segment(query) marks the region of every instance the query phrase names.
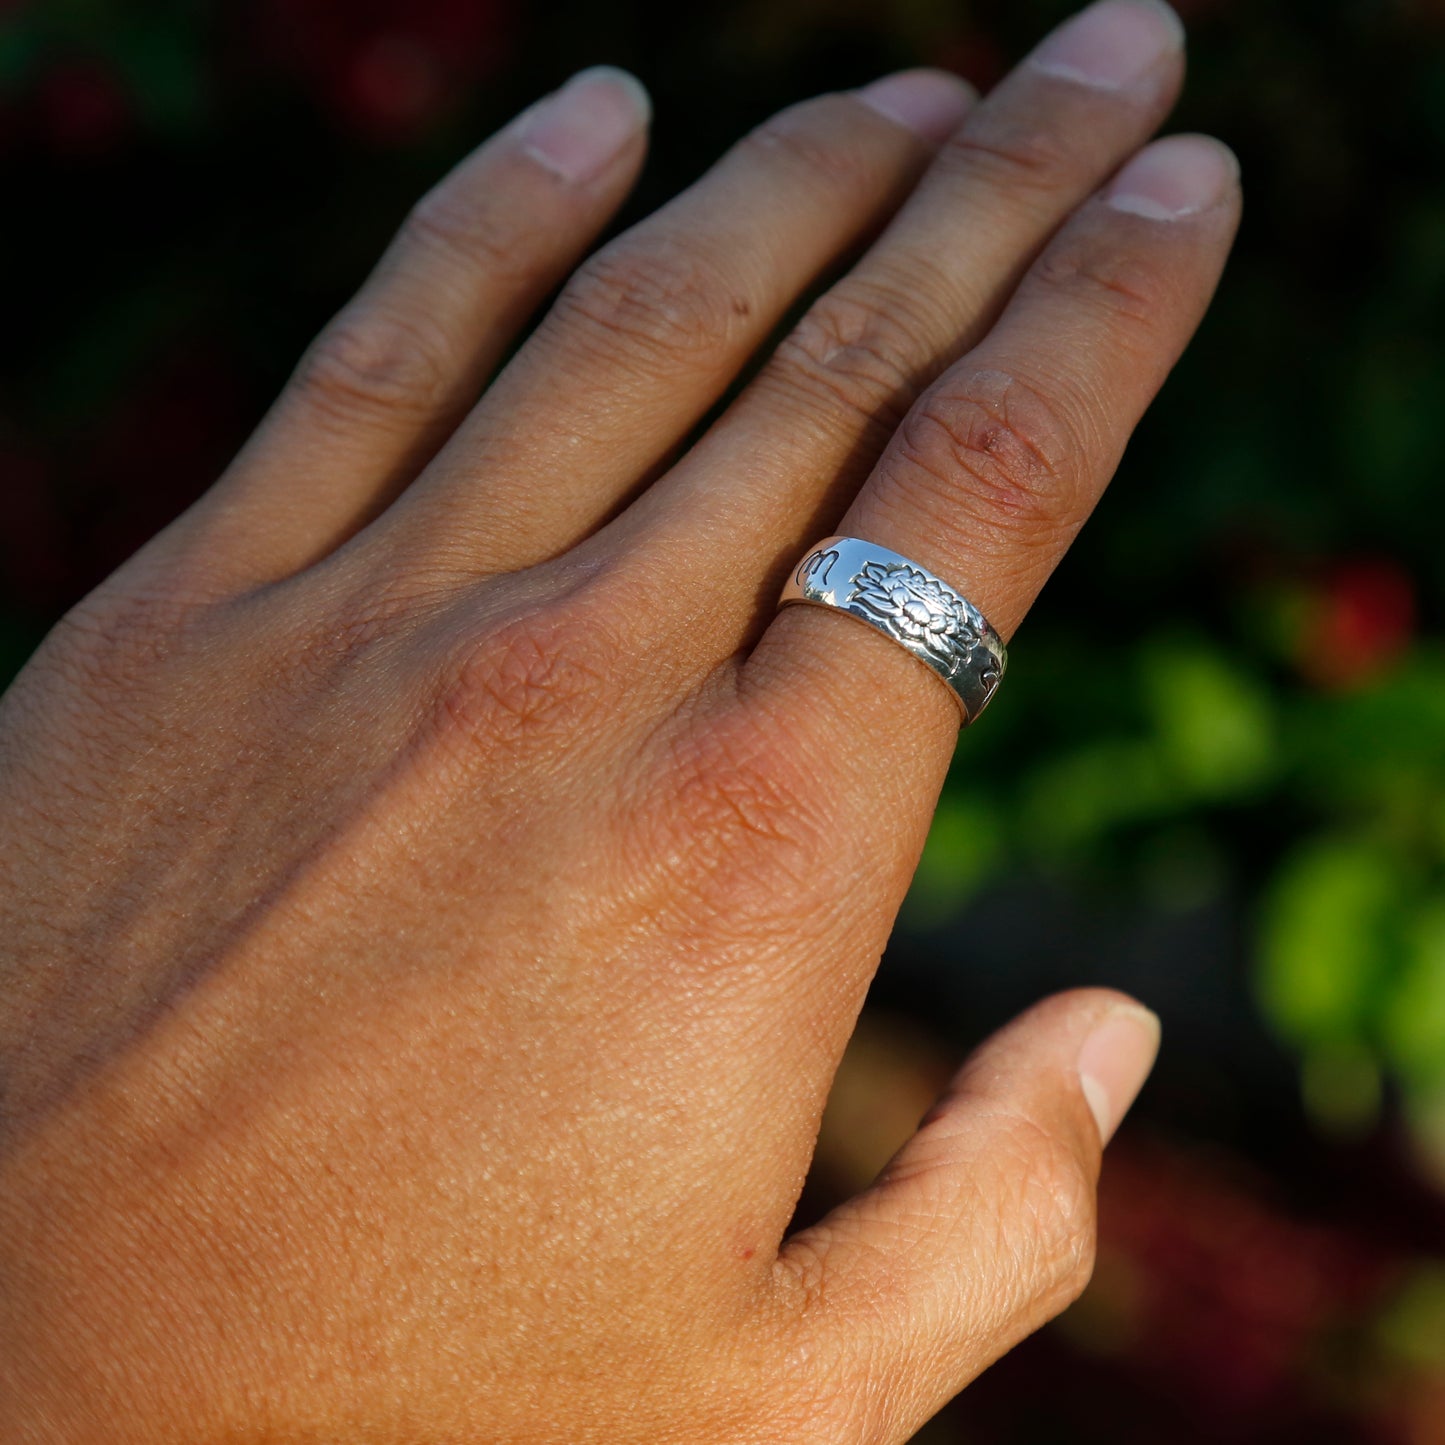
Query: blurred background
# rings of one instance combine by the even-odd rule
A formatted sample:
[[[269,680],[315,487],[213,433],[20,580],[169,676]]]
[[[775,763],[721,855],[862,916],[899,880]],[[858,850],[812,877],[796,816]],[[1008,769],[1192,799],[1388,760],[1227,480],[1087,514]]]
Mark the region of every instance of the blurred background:
[[[1087,981],[1130,988],[1164,1015],[1166,1053],[1104,1172],[1101,1265],[1085,1300],[979,1382],[919,1438],[936,1445],[1041,1442],[1445,1442],[1445,525],[1445,6],[1443,0],[1180,0],[1191,34],[1193,80],[1174,127],[1215,131],[1242,155],[1249,203],[1240,247],[1206,328],[1140,433],[1112,493],[1020,635],[1003,699],[965,740],[912,896],[831,1104],[804,1213],[868,1182],[973,1040],[1045,991]],[[477,0],[0,0],[0,132],[8,341],[0,357],[0,674],[10,676],[57,615],[215,478],[323,320],[357,283],[409,203],[472,143],[578,66],[605,61],[635,69],[657,100],[655,154],[629,215],[635,217],[694,177],[738,133],[784,102],[913,63],[946,65],[986,87],[1069,7],[1051,0],[693,0],[687,3]]]

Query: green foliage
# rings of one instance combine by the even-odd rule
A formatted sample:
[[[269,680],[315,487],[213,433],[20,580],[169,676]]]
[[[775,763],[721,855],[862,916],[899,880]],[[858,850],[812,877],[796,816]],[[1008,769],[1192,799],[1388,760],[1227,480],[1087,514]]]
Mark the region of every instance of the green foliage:
[[[908,898],[909,918],[921,927],[941,922],[959,910],[982,882],[997,871],[1003,861],[1003,827],[997,812],[983,801],[950,796],[941,801]]]
[[[1233,658],[1198,641],[1185,643],[1155,642],[1143,650],[1141,661],[1143,691],[1151,728],[1168,775],[1191,805],[1230,801],[1256,796],[1269,782],[1276,768],[1276,738],[1272,706],[1268,691]]]
[[[1445,1090],[1445,895],[1429,898],[1408,921],[1404,932],[1402,964],[1385,999],[1382,1014],[1382,1040],[1391,1064],[1415,1091],[1430,1093]]]
[[[1394,1363],[1437,1370],[1445,1369],[1445,1264],[1425,1260],[1407,1275],[1380,1316],[1376,1327],[1383,1354]]]
[[[1258,987],[1264,1008],[1283,1033],[1301,1046],[1356,1043],[1390,966],[1390,931],[1402,908],[1402,885],[1391,852],[1368,839],[1347,837],[1307,841],[1283,862],[1266,895],[1261,928]]]
[[[1047,669],[1077,703],[1062,728],[1032,711],[1048,705],[1026,682],[1013,712],[1003,705],[983,724],[1005,734],[988,746],[1018,756],[981,785],[967,737],[917,883],[917,915],[933,920],[961,907],[987,879],[1023,865],[1098,883],[1113,877],[1143,900],[1199,903],[1229,884],[1251,886],[1239,873],[1240,839],[1273,837],[1259,891],[1256,990],[1264,1016],[1300,1058],[1302,1096],[1312,1116],[1331,1133],[1359,1133],[1378,1118],[1387,1076],[1403,1093],[1425,1148],[1445,1147],[1445,964],[1445,655],[1429,641],[1418,641],[1403,660],[1355,688],[1323,692],[1271,674],[1270,656],[1286,661],[1313,603],[1303,595],[1276,610],[1276,623],[1214,639],[1169,628],[1109,651],[1090,645],[1090,666],[1074,673],[1066,660]],[[1258,603],[1239,610],[1243,626],[1271,613]]]

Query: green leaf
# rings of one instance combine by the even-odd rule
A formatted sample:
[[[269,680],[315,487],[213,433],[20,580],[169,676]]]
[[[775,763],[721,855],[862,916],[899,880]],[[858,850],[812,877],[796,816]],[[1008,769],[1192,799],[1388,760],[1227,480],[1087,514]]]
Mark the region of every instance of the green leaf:
[[[1406,934],[1404,966],[1390,993],[1382,1018],[1383,1039],[1391,1065],[1398,1071],[1408,1088],[1445,1088],[1445,898],[1432,900],[1414,919]]]
[[[958,914],[982,882],[996,869],[1002,855],[1002,829],[993,809],[977,801],[947,797],[940,803],[907,900],[910,922],[925,927],[945,922]]]
[[[1422,645],[1395,673],[1361,692],[1305,700],[1292,717],[1293,764],[1305,793],[1312,801],[1331,809],[1366,809],[1387,826],[1417,834],[1425,851],[1434,851],[1438,817],[1445,802],[1445,657],[1437,645]]]
[[[1032,840],[1046,853],[1056,853],[1099,839],[1112,829],[1126,824],[1154,820],[1177,812],[1184,800],[1156,746],[1148,740],[1118,739],[1094,741],[1038,767],[1027,786],[1026,820]]]
[[[1365,839],[1340,838],[1308,843],[1287,860],[1266,893],[1260,930],[1258,991],[1265,1014],[1284,1037],[1299,1046],[1344,1045],[1364,1037],[1372,1008],[1389,970],[1389,925],[1401,908],[1403,886],[1396,861],[1388,851]]]
[[[1404,1281],[1376,1324],[1377,1335],[1383,1353],[1394,1361],[1415,1369],[1438,1369],[1445,1366],[1445,1261],[1427,1261],[1418,1266]]]
[[[1383,1098],[1383,1082],[1379,1062],[1371,1050],[1356,1042],[1350,1041],[1312,1047],[1304,1055],[1301,1077],[1301,1093],[1307,1113],[1324,1131],[1337,1137],[1359,1138],[1367,1134],[1378,1122]]]
[[[1270,700],[1264,688],[1240,667],[1202,643],[1172,642],[1152,645],[1142,659],[1144,694],[1165,761],[1190,794],[1203,800],[1230,800],[1254,795],[1270,780],[1276,769],[1276,727]]]

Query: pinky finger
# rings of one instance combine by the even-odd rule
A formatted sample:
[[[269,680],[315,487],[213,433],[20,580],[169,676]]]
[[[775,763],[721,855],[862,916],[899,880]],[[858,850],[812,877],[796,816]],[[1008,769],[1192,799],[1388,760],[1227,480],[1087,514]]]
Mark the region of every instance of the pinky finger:
[[[650,105],[641,84],[625,73],[601,67],[582,72],[485,143],[418,203],[363,288],[321,332],[262,426],[223,478],[181,526],[202,525],[209,555],[227,561],[242,583],[260,583],[288,575],[332,550],[386,505],[411,480],[457,424],[530,315],[579,260],[630,189],[644,156]]]
[[[873,1186],[785,1244],[776,1268],[779,1287],[799,1311],[807,1356],[829,1376],[813,1384],[840,1409],[836,1438],[903,1442],[981,1371],[1072,1302],[1091,1276],[1094,1250],[1096,1191],[1101,1152],[1151,1070],[1160,1038],[1156,1016],[1119,994],[1081,989],[1038,1004],[983,1045]]]

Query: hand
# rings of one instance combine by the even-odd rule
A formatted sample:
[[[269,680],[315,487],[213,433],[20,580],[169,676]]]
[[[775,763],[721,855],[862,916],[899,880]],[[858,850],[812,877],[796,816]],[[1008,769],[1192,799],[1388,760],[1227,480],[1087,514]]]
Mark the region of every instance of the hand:
[[[13,1442],[900,1442],[978,1371],[1073,1298],[1088,1274],[1098,1153],[1148,1070],[1157,1036],[1149,1014],[1101,990],[1054,998],[987,1043],[874,1187],[817,1226],[785,1238],[831,1078],[915,865],[959,727],[948,689],[883,636],[816,608],[771,609],[782,578],[813,541],[836,530],[896,549],[955,582],[1008,636],[1084,521],[1214,288],[1238,217],[1236,170],[1222,146],[1196,137],[1142,146],[1172,104],[1183,70],[1177,22],[1149,0],[1108,0],[1054,36],[983,102],[940,73],[913,73],[790,108],[742,142],[691,190],[581,264],[536,332],[477,397],[531,311],[578,262],[642,163],[646,108],[625,77],[586,73],[487,143],[420,204],[359,296],[326,328],[258,433],[211,492],[62,622],[4,700],[0,721],[3,971],[0,975],[0,1435]],[[802,291],[873,236],[695,446],[678,449]]]

